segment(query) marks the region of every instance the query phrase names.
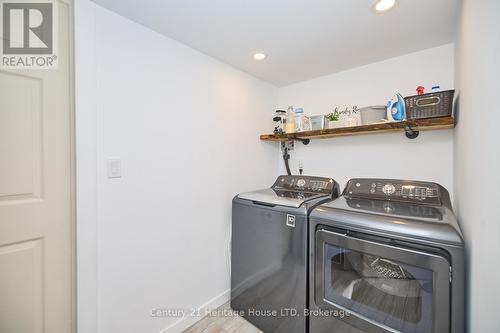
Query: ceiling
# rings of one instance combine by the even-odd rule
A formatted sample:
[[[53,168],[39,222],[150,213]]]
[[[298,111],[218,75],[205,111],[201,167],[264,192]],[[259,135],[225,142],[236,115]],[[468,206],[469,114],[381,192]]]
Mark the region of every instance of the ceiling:
[[[401,0],[393,10],[382,14],[371,11],[374,0],[141,0],[93,0],[98,4],[165,35],[277,86],[282,86],[389,58],[448,43],[453,41],[459,0]],[[255,61],[252,56],[255,52],[264,52],[268,57],[262,61]]]

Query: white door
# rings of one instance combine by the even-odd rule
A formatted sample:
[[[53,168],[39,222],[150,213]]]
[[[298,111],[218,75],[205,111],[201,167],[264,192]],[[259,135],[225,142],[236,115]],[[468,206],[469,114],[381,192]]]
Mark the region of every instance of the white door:
[[[72,142],[73,102],[72,98],[71,3],[58,1],[58,52],[59,64],[57,70],[0,70],[0,333],[70,333],[73,329],[73,233]]]

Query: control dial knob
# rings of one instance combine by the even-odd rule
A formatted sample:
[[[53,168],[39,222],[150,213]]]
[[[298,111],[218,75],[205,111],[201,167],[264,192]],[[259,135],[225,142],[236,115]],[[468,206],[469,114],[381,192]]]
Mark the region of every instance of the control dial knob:
[[[396,190],[395,186],[392,184],[385,184],[382,189],[382,190],[384,194],[389,195],[393,194]]]
[[[307,182],[303,179],[298,179],[297,182],[297,186],[302,187],[304,187],[306,183]]]

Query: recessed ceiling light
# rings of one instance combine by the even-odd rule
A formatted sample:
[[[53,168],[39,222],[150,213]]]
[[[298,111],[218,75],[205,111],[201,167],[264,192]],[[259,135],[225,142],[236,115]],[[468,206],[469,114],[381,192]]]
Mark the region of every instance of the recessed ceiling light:
[[[266,54],[262,53],[255,53],[253,56],[254,59],[257,60],[264,60],[266,58]]]
[[[397,1],[395,0],[379,0],[374,4],[373,8],[375,12],[385,12],[393,8],[394,8],[397,3]]]

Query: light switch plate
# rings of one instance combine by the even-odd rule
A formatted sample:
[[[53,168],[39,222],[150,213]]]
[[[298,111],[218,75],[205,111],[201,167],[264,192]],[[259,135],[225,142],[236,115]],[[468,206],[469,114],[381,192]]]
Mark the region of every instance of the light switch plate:
[[[107,177],[110,178],[121,178],[122,174],[121,169],[121,159],[119,158],[108,158],[107,163]]]

